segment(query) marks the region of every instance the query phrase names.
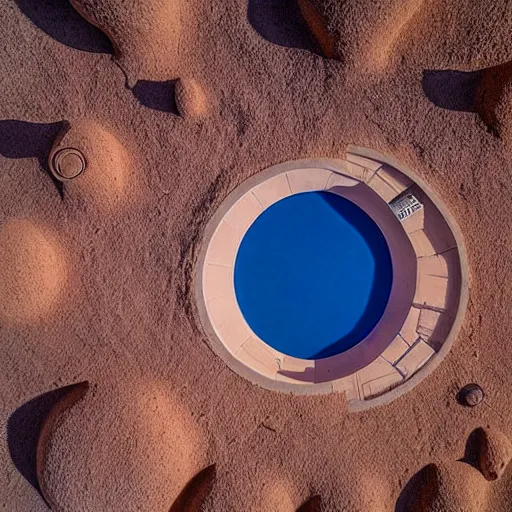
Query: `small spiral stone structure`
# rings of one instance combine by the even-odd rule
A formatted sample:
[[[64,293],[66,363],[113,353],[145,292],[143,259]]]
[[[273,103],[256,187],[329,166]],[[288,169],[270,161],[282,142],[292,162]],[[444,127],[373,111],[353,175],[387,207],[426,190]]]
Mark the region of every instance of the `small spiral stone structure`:
[[[51,169],[55,178],[61,181],[70,180],[79,176],[86,170],[87,164],[86,158],[79,150],[72,148],[65,148],[58,151],[53,157]]]

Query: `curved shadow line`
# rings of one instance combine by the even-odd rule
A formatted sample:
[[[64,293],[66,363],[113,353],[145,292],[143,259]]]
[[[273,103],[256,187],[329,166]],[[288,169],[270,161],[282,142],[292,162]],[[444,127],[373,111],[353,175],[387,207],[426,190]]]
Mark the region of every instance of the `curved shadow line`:
[[[395,512],[414,512],[420,510],[426,510],[433,500],[439,486],[437,468],[436,464],[428,464],[411,477],[404,487],[395,505]]]
[[[159,81],[139,80],[131,90],[141,105],[151,109],[169,113],[179,116],[179,112],[176,104],[175,93],[176,80]]]
[[[55,405],[59,403],[75,385],[59,388],[36,397],[21,406],[12,413],[7,422],[7,443],[10,456],[15,466],[31,486],[35,488],[46,503],[37,479],[36,466],[36,455],[39,436],[44,423],[48,415]]]
[[[328,192],[321,194],[325,201],[363,236],[373,256],[375,263],[374,279],[366,307],[363,313],[354,327],[343,337],[309,358],[315,360],[329,357],[345,351],[351,348],[361,341],[370,333],[380,320],[385,310],[390,296],[393,279],[393,269],[390,251],[385,238],[375,221],[358,206],[347,199],[343,198],[345,202],[340,202],[340,196]],[[377,232],[379,236],[375,236]]]
[[[174,502],[169,511],[170,512],[200,512],[203,508],[204,503],[213,489],[216,481],[216,465],[212,464],[199,472],[188,482]]]

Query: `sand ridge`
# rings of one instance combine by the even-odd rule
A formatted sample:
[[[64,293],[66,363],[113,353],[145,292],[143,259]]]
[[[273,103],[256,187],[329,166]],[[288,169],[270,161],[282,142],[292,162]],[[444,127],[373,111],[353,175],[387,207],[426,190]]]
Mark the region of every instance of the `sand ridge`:
[[[66,414],[53,439],[50,468],[63,468],[48,490],[65,510],[81,510],[82,489],[93,484],[88,511],[115,509],[144,488],[158,509],[166,512],[188,481],[208,464],[216,463],[217,481],[206,503],[207,510],[239,510],[259,506],[263,481],[275,472],[292,483],[287,489],[296,508],[313,493],[321,495],[325,511],[364,511],[357,482],[365,477],[370,489],[377,473],[380,479],[373,502],[393,511],[409,480],[425,465],[449,459],[444,496],[458,495],[437,502],[447,511],[452,500],[462,503],[466,479],[480,489],[492,511],[507,512],[512,496],[510,465],[499,479],[490,483],[476,470],[458,470],[468,430],[493,422],[509,438],[512,352],[506,342],[512,329],[508,283],[512,277],[510,154],[504,139],[490,133],[472,103],[465,111],[434,105],[422,87],[424,71],[470,72],[509,63],[512,21],[507,2],[426,2],[402,30],[392,49],[396,58],[369,85],[367,69],[352,66],[348,74],[342,63],[287,45],[275,45],[249,26],[246,1],[190,3],[188,13],[196,30],[181,30],[187,73],[219,100],[200,124],[140,104],[126,87],[123,75],[107,54],[84,51],[53,36],[55,23],[68,28],[66,16],[54,17],[45,8],[29,19],[18,3],[1,0],[5,19],[0,30],[3,51],[1,128],[13,136],[0,139],[0,223],[26,218],[31,224],[48,226],[63,248],[71,238],[81,265],[73,266],[85,293],[69,315],[45,315],[45,328],[1,325],[0,361],[1,417],[4,432],[13,413],[36,396],[62,384],[86,380],[98,384],[98,395],[89,394]],[[348,144],[370,147],[390,155],[410,166],[440,194],[463,229],[472,272],[470,302],[461,334],[443,364],[413,392],[380,409],[348,416],[341,397],[288,397],[257,388],[232,373],[209,350],[185,292],[204,225],[224,196],[244,179],[275,163],[300,158],[343,156]],[[45,144],[26,144],[37,138],[45,141],[57,121],[93,118],[145,165],[136,168],[142,187],[127,208],[97,208],[95,192],[78,201],[78,177],[76,197],[69,188],[62,201],[39,164],[48,158]],[[175,486],[172,468],[154,452],[163,443],[147,440],[143,426],[152,423],[153,414],[143,415],[138,405],[149,403],[132,389],[133,373],[123,371],[131,365],[172,396],[196,418],[209,446],[196,452],[197,461]],[[47,506],[14,465],[6,442],[0,444],[0,507],[11,512],[46,512]],[[126,62],[134,62],[130,78],[169,81],[181,75],[170,58],[163,73],[149,54],[142,56],[126,41]],[[486,391],[486,403],[472,409],[463,408],[454,400],[459,387],[477,381]],[[360,49],[369,36],[352,12],[345,23],[347,39]],[[140,444],[129,463],[121,465],[111,451],[128,439]],[[371,27],[382,18],[369,2],[360,2]],[[159,433],[169,410],[163,406],[149,438]],[[117,5],[100,0],[96,3],[115,20]],[[151,455],[147,472],[131,471],[142,466],[146,452]],[[182,438],[179,428],[164,444],[171,446]],[[85,443],[100,431],[105,443]],[[174,53],[172,40],[160,55]],[[56,302],[55,313],[61,313],[66,300]],[[119,385],[111,384],[114,371],[120,372]],[[134,485],[131,490],[117,484],[128,480]],[[159,480],[147,481],[152,471]],[[270,24],[270,10],[262,11]]]
[[[75,384],[68,387],[65,394],[62,399],[53,406],[46,417],[39,433],[37,445],[36,458],[36,473],[42,494],[48,504],[55,510],[59,508],[52,498],[50,492],[46,489],[44,475],[46,463],[46,458],[50,449],[49,445],[59,422],[63,419],[63,415],[85,396],[89,388],[89,384],[86,380],[85,382]]]
[[[435,512],[452,511],[456,512],[489,511],[494,509],[490,502],[491,487],[489,483],[497,480],[503,476],[510,462],[511,448],[510,440],[501,432],[494,427],[476,428],[468,438],[464,457],[456,461],[444,461],[430,464],[421,469],[408,483],[402,494],[397,506],[399,510],[406,512]]]
[[[435,466],[435,477],[436,483],[430,490],[431,494],[427,499],[425,505],[417,508],[418,512],[441,512],[447,510],[455,512],[477,512],[487,510],[488,503],[487,492],[485,481],[480,473],[470,465],[459,462],[453,462],[449,463],[443,463]]]
[[[321,498],[319,495],[315,495],[317,496],[313,496],[306,501],[301,506],[297,511],[298,512],[321,512],[322,503]]]
[[[206,500],[211,492],[215,483],[216,477],[216,470],[215,465],[210,465],[201,471],[191,479],[178,496],[168,512],[199,512],[204,505]]]
[[[478,467],[485,478],[489,481],[494,481],[502,477],[512,458],[512,445],[510,440],[501,432],[492,428],[480,429],[476,431],[479,446],[478,463]]]
[[[303,15],[326,57],[342,61],[350,70],[357,66],[365,69],[368,74],[381,74],[393,59],[396,43],[407,29],[409,24],[415,15],[421,10],[424,0],[409,0],[405,1],[387,0],[371,6],[363,2],[354,1],[338,2],[331,0],[300,0],[299,4]],[[359,37],[352,37],[355,29]]]
[[[507,144],[510,144],[512,139],[511,117],[512,101],[512,61],[499,65],[481,70],[482,77],[476,92],[476,99],[477,109],[482,119],[490,131],[497,135],[502,137]]]

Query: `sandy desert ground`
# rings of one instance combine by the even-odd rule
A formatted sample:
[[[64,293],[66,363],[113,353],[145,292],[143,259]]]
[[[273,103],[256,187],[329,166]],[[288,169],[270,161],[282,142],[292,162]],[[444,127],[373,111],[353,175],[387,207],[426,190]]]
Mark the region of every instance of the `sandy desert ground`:
[[[1,85],[0,118],[0,506],[7,512],[48,511],[40,489],[55,512],[159,511],[182,510],[293,512],[314,495],[308,510],[359,512],[505,512],[512,510],[511,421],[512,314],[512,184],[512,5],[511,1],[371,0],[145,0],[0,0]],[[191,282],[203,228],[224,197],[246,178],[276,163],[299,158],[341,158],[350,143],[394,156],[425,179],[447,205],[463,231],[471,274],[469,304],[460,335],[443,364],[414,390],[384,407],[348,415],[344,395],[294,396],[263,390],[233,373],[211,351],[196,317]],[[80,148],[87,157],[87,171],[79,178],[61,183],[49,173],[48,156],[63,144]],[[486,391],[486,400],[476,408],[461,407],[455,399],[460,386],[477,381]],[[43,429],[44,443],[36,457],[38,433],[52,406],[65,397]],[[191,477],[212,465],[182,498]]]

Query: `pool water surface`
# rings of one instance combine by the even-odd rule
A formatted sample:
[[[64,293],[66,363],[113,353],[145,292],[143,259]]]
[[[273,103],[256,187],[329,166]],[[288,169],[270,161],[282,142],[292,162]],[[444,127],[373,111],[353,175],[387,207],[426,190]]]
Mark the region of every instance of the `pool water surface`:
[[[234,282],[236,297],[241,311],[248,325],[264,342],[284,354],[303,359],[319,359],[339,354],[355,346],[369,334],[383,315],[390,294],[393,276],[392,264],[388,244],[376,223],[356,204],[336,194],[323,191],[301,193],[282,199],[265,210],[248,229],[240,245],[235,263]]]

